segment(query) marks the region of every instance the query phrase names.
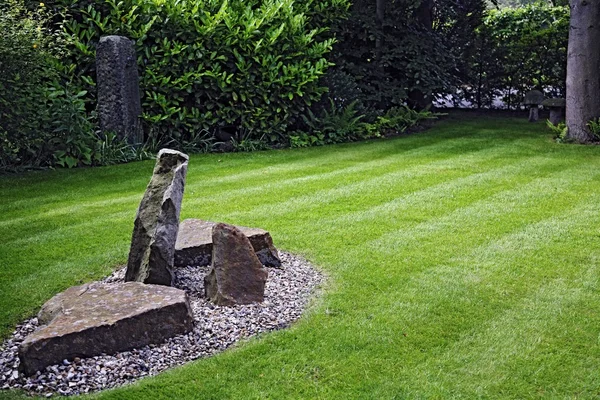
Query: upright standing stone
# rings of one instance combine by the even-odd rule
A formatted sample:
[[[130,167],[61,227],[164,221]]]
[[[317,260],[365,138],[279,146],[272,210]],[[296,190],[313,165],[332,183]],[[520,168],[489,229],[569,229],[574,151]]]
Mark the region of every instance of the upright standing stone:
[[[97,107],[101,132],[113,132],[121,139],[126,138],[129,143],[138,144],[143,142],[143,134],[139,118],[141,114],[141,107],[139,89],[139,81],[137,67],[137,58],[133,41],[121,36],[105,36],[100,39],[97,49],[96,58],[96,65],[98,92],[98,103]]]
[[[212,260],[212,269],[205,278],[205,290],[207,298],[216,304],[221,305],[247,304],[255,302],[262,302],[264,298],[264,289],[268,274],[267,269],[263,267],[255,253],[249,240],[236,226],[220,223],[214,226],[212,230],[213,251]]]
[[[138,210],[135,221],[125,280],[152,284],[171,285],[175,246],[179,224],[179,217],[183,195],[188,162],[188,156],[178,151],[163,148],[158,155],[152,178],[147,188]]]

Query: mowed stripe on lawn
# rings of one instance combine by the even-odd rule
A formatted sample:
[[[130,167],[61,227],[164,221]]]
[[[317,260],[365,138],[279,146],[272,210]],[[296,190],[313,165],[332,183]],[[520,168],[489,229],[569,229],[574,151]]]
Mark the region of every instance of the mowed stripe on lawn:
[[[330,277],[322,295],[303,320],[289,330],[265,336],[226,353],[99,396],[104,398],[177,397],[188,398],[471,398],[592,397],[600,382],[594,367],[600,360],[598,342],[600,306],[598,280],[600,209],[600,162],[597,148],[557,145],[539,127],[515,120],[485,119],[478,121],[446,121],[426,133],[403,138],[321,148],[241,154],[192,156],[181,218],[195,217],[268,228],[279,247],[303,254],[322,267]],[[15,202],[0,213],[0,261],[6,266],[0,273],[2,327],[4,334],[21,318],[32,314],[46,298],[70,285],[100,277],[126,259],[133,217],[153,164],[149,162],[84,171],[59,171],[2,179],[0,195]],[[115,180],[114,188],[107,187],[107,179]]]

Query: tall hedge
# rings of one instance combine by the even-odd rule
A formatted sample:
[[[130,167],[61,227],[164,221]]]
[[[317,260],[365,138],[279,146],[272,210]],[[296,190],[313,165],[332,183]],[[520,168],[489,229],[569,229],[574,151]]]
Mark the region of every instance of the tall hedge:
[[[91,165],[94,140],[93,124],[84,109],[84,103],[81,99],[86,93],[70,86],[67,81],[61,79],[60,59],[64,49],[61,35],[52,30],[51,14],[41,2],[29,6],[24,0],[7,0],[0,3],[0,84],[0,172],[59,165],[64,166],[74,166],[80,164]]]
[[[218,129],[228,129],[236,135],[278,141],[288,128],[311,103],[319,98],[323,91],[317,81],[330,64],[325,58],[335,40],[326,33],[332,21],[343,16],[348,7],[347,0],[124,0],[118,2],[111,0],[88,1],[57,0],[56,6],[69,14],[64,29],[69,37],[70,57],[67,63],[75,80],[89,93],[89,107],[93,108],[95,88],[95,48],[101,35],[117,34],[127,36],[136,42],[146,134],[158,140],[188,140],[201,132],[213,132]]]
[[[550,6],[540,1],[520,8],[496,10],[490,11],[478,29],[476,45],[472,54],[464,63],[470,67],[470,75],[463,86],[462,97],[478,107],[491,107],[494,97],[503,96],[507,108],[514,108],[519,106],[525,92],[534,89],[543,90],[550,96],[565,97],[566,61],[569,25],[569,6]]]

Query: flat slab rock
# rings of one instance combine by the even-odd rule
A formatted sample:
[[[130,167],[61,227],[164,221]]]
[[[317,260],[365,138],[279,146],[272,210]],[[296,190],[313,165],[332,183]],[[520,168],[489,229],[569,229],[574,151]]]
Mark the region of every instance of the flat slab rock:
[[[199,266],[211,265],[213,244],[212,239],[212,229],[218,223],[196,219],[186,219],[180,223],[178,234],[175,246],[175,258],[174,267]],[[236,226],[250,241],[255,252],[262,264],[268,267],[281,268],[281,261],[277,251],[273,244],[271,236],[266,230],[255,228]]]
[[[95,283],[72,287],[50,299],[42,308],[38,316],[39,321],[46,324],[28,336],[18,348],[21,369],[25,374],[30,375],[50,365],[60,363],[63,359],[71,360],[77,357],[88,357],[132,349],[155,343],[159,343],[168,338],[191,331],[193,327],[193,317],[187,295],[183,290],[161,285],[149,285],[136,282],[128,282],[117,284],[109,284]]]

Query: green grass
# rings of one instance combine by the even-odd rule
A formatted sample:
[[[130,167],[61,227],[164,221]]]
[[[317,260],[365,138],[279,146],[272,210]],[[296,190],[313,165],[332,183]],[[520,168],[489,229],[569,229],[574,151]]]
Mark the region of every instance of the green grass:
[[[597,398],[600,394],[600,148],[555,144],[541,122],[533,126],[524,120],[483,118],[445,120],[426,133],[393,139],[310,149],[191,157],[181,218],[201,218],[269,229],[278,247],[306,256],[329,275],[328,284],[305,316],[290,329],[260,336],[212,358],[201,360],[129,386],[92,396],[104,399],[175,398],[223,399],[280,398],[368,399],[495,398]],[[44,300],[72,285],[102,277],[126,260],[134,215],[154,162],[141,163],[94,169],[48,171],[0,178],[0,331],[5,338],[18,321],[35,313]],[[17,392],[0,392],[0,397],[21,397]]]

